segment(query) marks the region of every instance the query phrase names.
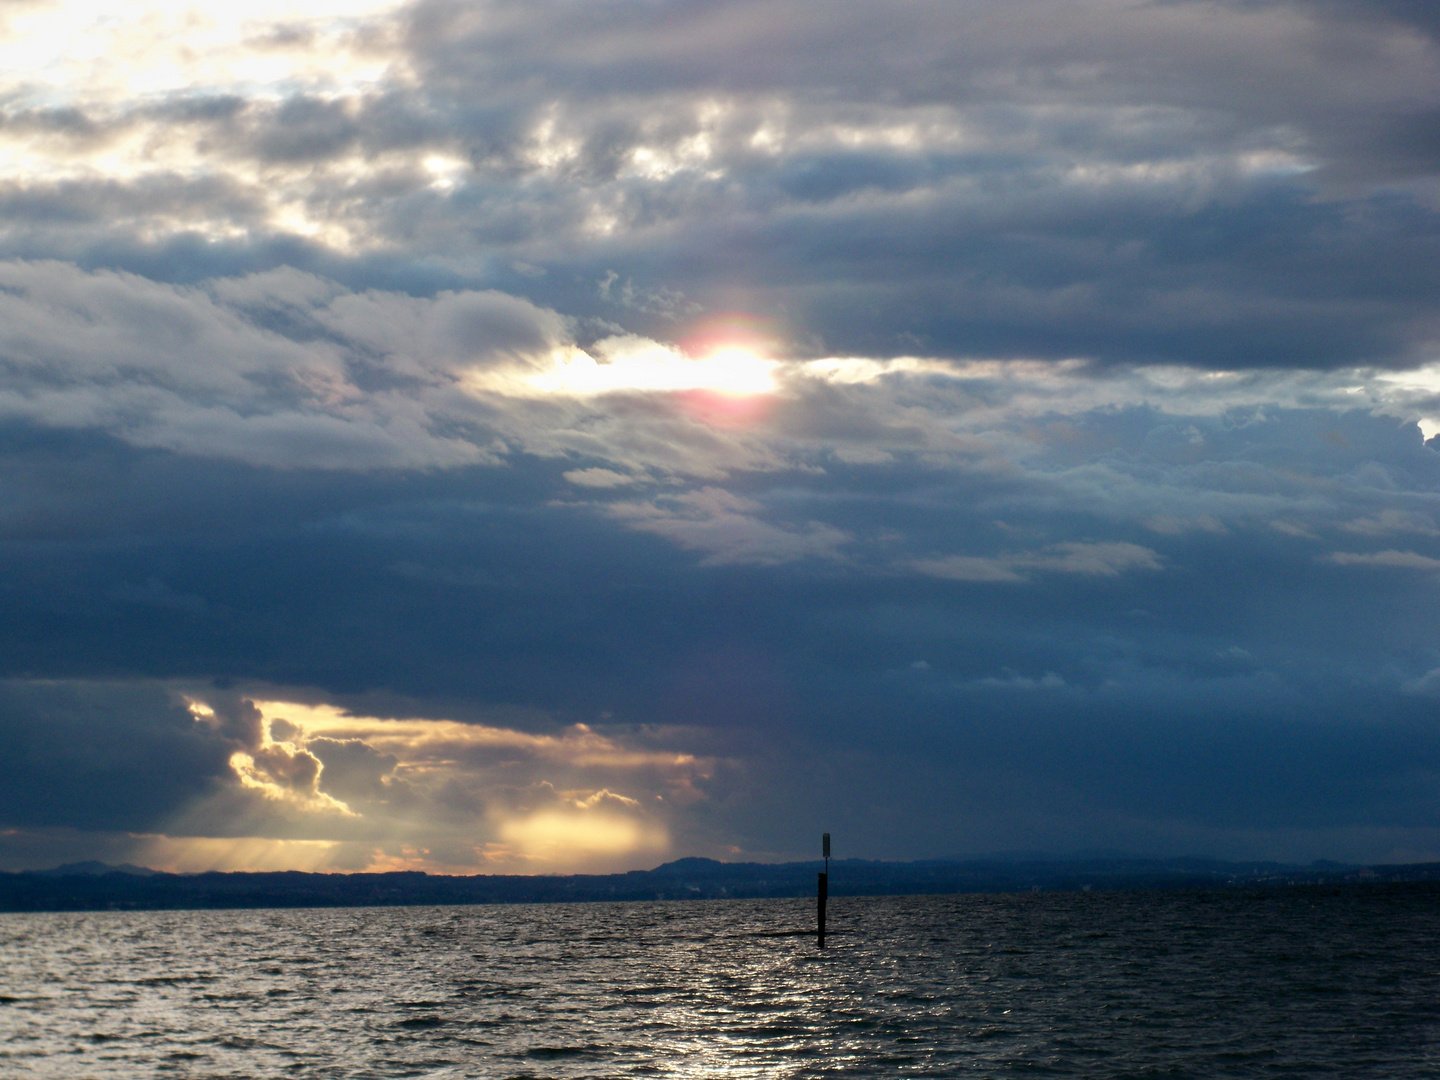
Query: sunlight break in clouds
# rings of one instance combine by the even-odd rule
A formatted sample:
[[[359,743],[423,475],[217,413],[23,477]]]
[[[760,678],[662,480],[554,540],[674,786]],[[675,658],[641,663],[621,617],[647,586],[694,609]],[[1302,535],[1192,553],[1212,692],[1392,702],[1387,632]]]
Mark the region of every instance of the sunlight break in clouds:
[[[598,855],[632,857],[640,853],[657,857],[669,849],[669,837],[662,827],[608,810],[584,808],[547,810],[501,820],[498,830],[503,846],[493,854],[512,853],[514,858],[538,865],[560,865],[581,863]]]
[[[159,835],[138,837],[131,859],[151,868],[174,873],[201,873],[213,871],[240,871],[259,872],[284,870],[325,871],[337,868],[337,862],[343,864],[342,845],[336,841],[279,839],[262,837],[225,838],[203,837],[174,837]]]
[[[528,378],[529,384],[542,392],[587,396],[620,392],[665,392],[703,390],[736,397],[773,392],[776,388],[774,373],[778,365],[740,346],[721,345],[692,359],[674,347],[633,335],[600,340],[589,353],[576,350],[559,359],[555,367]]]
[[[272,700],[258,700],[253,702],[269,725],[282,720],[303,737],[324,736],[337,739],[361,739],[377,750],[403,755],[401,764],[418,765],[448,760],[466,751],[515,750],[555,761],[584,766],[645,767],[684,769],[699,764],[692,755],[629,750],[580,723],[559,735],[536,734],[480,724],[431,719],[387,719],[354,715],[337,707]]]
[[[715,767],[689,754],[625,746],[580,724],[551,735],[440,719],[388,719],[355,715],[331,705],[272,700],[244,701],[216,710],[194,695],[186,700],[197,723],[238,739],[245,747],[231,755],[230,766],[241,791],[261,797],[247,813],[253,827],[273,830],[244,837],[175,836],[166,858],[192,866],[210,855],[232,869],[243,858],[258,866],[280,858],[286,844],[299,839],[316,846],[297,850],[315,865],[474,872],[640,868],[670,848],[670,832],[664,816],[705,798],[697,786]],[[202,803],[175,822],[193,832],[216,810]]]
[[[404,5],[393,0],[309,0],[303,5],[276,0],[232,4],[189,0],[142,0],[122,6],[88,0],[39,0],[10,6],[2,15],[4,39],[0,46],[0,87],[46,105],[114,105],[130,97],[242,89],[250,93],[273,93],[306,85],[350,92],[375,83],[389,68],[388,58],[351,54],[347,38],[364,22],[392,13]],[[316,35],[330,47],[316,49]],[[286,48],[286,29],[295,47]]]
[[[419,174],[425,168],[413,154],[390,155],[388,162],[351,153],[326,162],[283,160],[287,155],[238,155],[221,149],[234,135],[210,131],[216,102],[232,124],[281,108],[286,100],[306,94],[344,112],[366,94],[411,81],[384,21],[405,5],[386,0],[351,3],[195,3],[188,0],[144,0],[118,8],[86,1],[48,2],[10,5],[0,21],[0,98],[19,121],[0,129],[0,181],[20,185],[156,185],[173,190],[214,181],[248,193],[224,211],[181,198],[177,204],[132,216],[112,209],[108,219],[152,241],[187,232],[219,243],[271,231],[302,236],[343,251],[374,243],[363,220],[342,220],[316,203],[316,179],[340,186],[363,184],[378,166]]]

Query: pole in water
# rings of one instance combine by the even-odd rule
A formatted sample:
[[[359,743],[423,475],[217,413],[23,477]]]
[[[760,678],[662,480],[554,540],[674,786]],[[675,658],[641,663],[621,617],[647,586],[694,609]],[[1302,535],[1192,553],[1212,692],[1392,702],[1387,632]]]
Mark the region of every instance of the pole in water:
[[[818,924],[818,948],[825,948],[826,910],[828,891],[828,860],[830,856],[830,833],[824,833],[822,839],[822,852],[825,863],[825,869],[818,874],[817,904]]]

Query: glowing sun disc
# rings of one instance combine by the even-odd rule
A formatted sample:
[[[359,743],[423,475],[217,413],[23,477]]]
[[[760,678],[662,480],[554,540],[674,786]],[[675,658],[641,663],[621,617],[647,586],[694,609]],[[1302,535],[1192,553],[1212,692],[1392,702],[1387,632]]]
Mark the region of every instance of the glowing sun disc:
[[[746,349],[738,346],[731,346],[718,349],[692,363],[698,377],[696,385],[685,389],[708,390],[712,392],[735,396],[743,396],[770,392],[776,389],[773,374],[774,362],[763,359]]]
[[[774,363],[741,346],[722,346],[694,359],[670,346],[637,337],[610,338],[594,345],[595,357],[577,350],[555,367],[531,381],[540,390],[584,396],[621,392],[670,392],[703,391],[737,398],[775,391]]]

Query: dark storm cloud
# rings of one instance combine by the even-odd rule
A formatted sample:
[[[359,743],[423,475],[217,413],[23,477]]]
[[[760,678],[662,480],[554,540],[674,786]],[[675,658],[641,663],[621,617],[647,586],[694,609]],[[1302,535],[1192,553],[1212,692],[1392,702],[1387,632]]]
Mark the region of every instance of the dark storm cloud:
[[[1434,40],[1440,40],[1440,15],[1432,5],[1422,0],[1341,0],[1303,0],[1303,6],[1316,10],[1322,17],[1340,15],[1352,20],[1371,20],[1397,23],[1420,32]]]
[[[157,685],[18,681],[0,682],[0,752],[6,775],[0,787],[0,816],[6,825],[25,827],[67,826],[81,829],[122,831],[154,829],[193,800],[208,793],[225,771],[230,747],[194,722],[192,715],[164,688]]]
[[[67,441],[15,440],[9,470],[56,475],[109,458],[130,522],[97,507],[83,529],[83,488],[62,531],[42,524],[54,490],[35,488],[11,527],[4,650],[15,670],[71,676],[126,670],[161,678],[221,677],[295,687],[364,712],[479,719],[509,705],[508,726],[545,733],[579,721],[619,735],[650,730],[660,746],[737,762],[694,788],[701,797],[670,828],[692,850],[729,838],[750,850],[792,850],[817,821],[787,806],[842,823],[857,849],[894,854],[1091,846],[1296,856],[1429,850],[1437,749],[1429,726],[1440,555],[1439,458],[1410,426],[1362,413],[1275,410],[1181,417],[1136,409],[1048,419],[1027,436],[1045,450],[1018,471],[894,462],[745,477],[728,511],[765,529],[725,533],[693,554],[682,536],[568,503],[564,460],[392,478],[285,473]],[[362,740],[325,736],[307,744],[326,772],[299,774],[256,756],[257,768],[344,800],[378,800],[394,760]],[[813,523],[853,539],[819,559],[773,534],[815,535]],[[621,506],[650,496],[630,486],[582,489]],[[187,515],[165,516],[164,507],[188,473]],[[258,745],[254,734],[223,728],[224,748]],[[943,573],[952,558],[1001,573]],[[191,815],[217,829],[214,808]],[[303,837],[295,822],[265,827]]]

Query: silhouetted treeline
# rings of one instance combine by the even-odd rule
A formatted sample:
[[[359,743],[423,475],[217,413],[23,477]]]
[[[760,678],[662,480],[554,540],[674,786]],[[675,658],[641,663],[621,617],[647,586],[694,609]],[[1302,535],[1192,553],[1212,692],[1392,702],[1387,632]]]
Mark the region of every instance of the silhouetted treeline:
[[[688,857],[651,870],[607,875],[532,876],[506,875],[444,876],[413,872],[374,874],[333,874],[296,872],[171,874],[90,863],[46,872],[0,873],[0,911],[370,906],[795,897],[813,896],[819,862],[779,864],[727,863]],[[1306,867],[1269,863],[1229,863],[1196,859],[1092,859],[1061,861],[994,860],[895,862],[832,860],[828,887],[832,896],[1277,885],[1440,881],[1440,863],[1362,867],[1320,862]]]

